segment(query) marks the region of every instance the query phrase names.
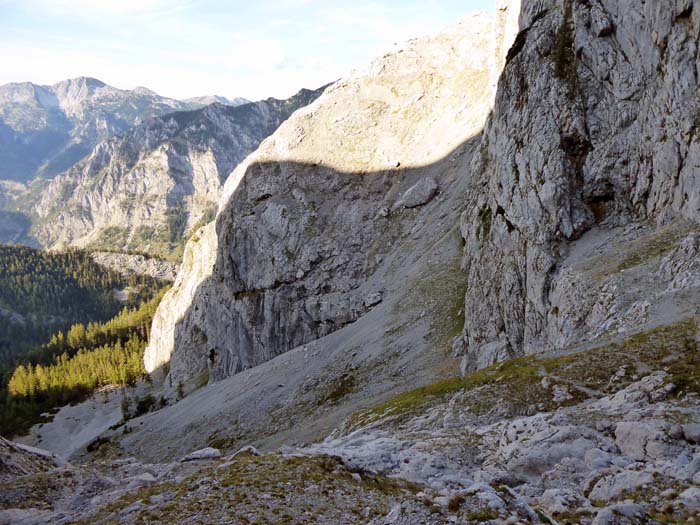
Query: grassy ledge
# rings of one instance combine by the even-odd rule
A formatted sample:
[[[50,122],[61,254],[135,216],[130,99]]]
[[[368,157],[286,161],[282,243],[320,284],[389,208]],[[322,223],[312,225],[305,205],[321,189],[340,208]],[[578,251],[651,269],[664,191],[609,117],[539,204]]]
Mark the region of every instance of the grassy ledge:
[[[400,394],[377,406],[358,411],[349,418],[348,429],[359,428],[388,417],[397,418],[407,417],[424,411],[459,393],[463,394],[458,402],[475,415],[487,414],[496,404],[512,415],[526,414],[533,405],[541,411],[553,410],[560,406],[576,404],[590,397],[608,395],[630,384],[635,375],[638,379],[657,369],[668,372],[668,381],[677,385],[676,396],[692,391],[700,393],[700,359],[695,344],[696,319],[690,318],[674,324],[659,327],[632,335],[622,342],[609,344],[585,351],[556,358],[539,358],[535,356],[525,356],[500,363],[462,377],[449,378]],[[564,385],[570,390],[571,398],[559,404],[554,403],[550,391],[541,385],[543,377],[549,377],[551,383]],[[610,376],[623,366],[630,371],[616,383],[610,384]]]

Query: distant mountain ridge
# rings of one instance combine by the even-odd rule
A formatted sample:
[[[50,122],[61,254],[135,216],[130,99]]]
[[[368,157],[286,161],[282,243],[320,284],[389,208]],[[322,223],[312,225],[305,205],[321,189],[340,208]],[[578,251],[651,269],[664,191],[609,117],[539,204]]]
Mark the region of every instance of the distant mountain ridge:
[[[47,86],[38,85],[28,82],[0,85],[0,180],[9,180],[26,183],[38,176],[50,177],[67,169],[90,152],[97,143],[128,130],[142,119],[175,111],[200,108],[203,103],[180,101],[161,96],[144,88],[124,90],[110,86],[99,80],[87,77],[78,77]]]
[[[241,97],[237,97],[233,99],[228,99],[227,97],[216,95],[209,95],[207,96],[192,97],[190,98],[184,99],[184,102],[194,104],[209,105],[214,103],[218,103],[233,106],[238,106],[252,102],[249,100]]]
[[[56,177],[47,186],[25,196],[23,206],[34,221],[32,234],[45,247],[87,246],[102,250],[144,252],[157,256],[177,259],[185,238],[195,228],[213,217],[223,184],[233,169],[297,109],[310,103],[323,92],[322,88],[314,91],[304,90],[287,100],[270,99],[236,106],[216,103],[194,111],[182,111],[148,118],[124,134],[99,143],[84,160]]]
[[[94,78],[81,77],[46,86],[25,82],[0,85],[0,241],[34,246],[59,247],[71,245],[89,246],[105,250],[146,252],[168,257],[181,247],[182,236],[212,215],[223,183],[228,174],[295,110],[312,100],[320,93],[305,90],[285,101],[273,99],[252,103],[245,99],[211,95],[179,100],[163,97],[144,86],[122,91]]]

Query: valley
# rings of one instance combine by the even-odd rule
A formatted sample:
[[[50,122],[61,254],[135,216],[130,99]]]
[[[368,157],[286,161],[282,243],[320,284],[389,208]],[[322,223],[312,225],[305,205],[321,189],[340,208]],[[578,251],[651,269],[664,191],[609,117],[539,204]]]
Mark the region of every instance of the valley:
[[[74,164],[49,175],[46,170],[6,181],[4,202],[31,208],[27,240],[16,215],[2,227],[18,242],[33,242],[52,250],[0,245],[0,276],[7,284],[0,296],[6,370],[0,418],[0,523],[190,523],[360,525],[536,524],[613,525],[700,523],[700,143],[697,139],[700,104],[700,6],[696,1],[497,0],[492,11],[475,13],[436,33],[414,37],[321,89],[259,102],[204,97],[168,102],[140,90],[154,113],[99,141]],[[4,105],[0,117],[11,123],[44,111],[23,102]]]

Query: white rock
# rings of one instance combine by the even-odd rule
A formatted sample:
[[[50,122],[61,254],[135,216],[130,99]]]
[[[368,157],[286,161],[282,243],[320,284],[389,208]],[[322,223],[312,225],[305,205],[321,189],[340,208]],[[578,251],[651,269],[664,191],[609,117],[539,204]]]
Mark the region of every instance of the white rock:
[[[366,296],[364,302],[364,306],[369,308],[378,304],[382,302],[382,294],[377,292],[378,293],[373,293]]]
[[[244,455],[246,454],[256,456],[261,456],[261,454],[255,447],[251,445],[248,445],[243,447],[237,451],[232,455],[232,459],[240,455]]]
[[[405,192],[397,204],[397,207],[402,206],[408,208],[418,207],[428,203],[434,196],[438,188],[437,182],[431,177],[423,177],[414,185]]]
[[[686,440],[691,443],[700,445],[700,423],[682,424],[682,429],[683,435]]]
[[[610,476],[605,477],[596,483],[589,495],[589,499],[593,501],[608,502],[619,498],[623,495],[653,482],[653,477],[650,473],[634,471],[623,471],[623,472]]]
[[[600,510],[591,523],[591,525],[615,525],[618,521],[618,516],[623,516],[627,518],[638,520],[642,519],[646,514],[644,507],[638,504],[628,503],[620,503]]]
[[[700,487],[690,487],[681,493],[677,498],[689,509],[696,510],[700,510]]]
[[[188,454],[181,459],[181,462],[195,461],[202,460],[208,460],[215,459],[221,457],[221,453],[218,449],[211,447],[207,447]]]

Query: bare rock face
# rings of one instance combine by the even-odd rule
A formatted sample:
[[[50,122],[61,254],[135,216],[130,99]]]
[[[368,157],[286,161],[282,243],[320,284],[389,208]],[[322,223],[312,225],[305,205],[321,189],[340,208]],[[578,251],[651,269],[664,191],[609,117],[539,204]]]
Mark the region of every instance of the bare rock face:
[[[182,263],[172,289],[165,294],[154,316],[151,332],[152,336],[144,356],[145,369],[149,372],[163,372],[165,367],[170,367],[170,361],[175,342],[181,341],[190,334],[184,330],[181,321],[188,313],[189,308],[197,293],[201,282],[211,275],[213,265],[216,261],[216,251],[217,245],[215,224],[213,222],[194,233],[186,245]],[[200,355],[183,352],[180,358],[180,365],[186,370],[200,366]]]
[[[173,282],[176,278],[178,267],[176,263],[148,257],[138,254],[131,254],[108,252],[92,252],[91,256],[95,262],[112,270],[126,277],[133,275],[146,275],[165,282]]]
[[[249,154],[296,109],[315,99],[322,91],[303,91],[286,101],[272,99],[236,106],[214,104],[200,110],[175,113],[160,117],[152,117],[122,136],[99,144],[84,161],[57,177],[43,190],[32,209],[37,219],[32,233],[43,245],[51,247],[76,246],[91,246],[99,249],[136,251],[163,256],[177,256],[185,237],[197,226],[210,221],[215,212],[223,184],[233,168]]]
[[[193,377],[208,369],[210,380],[222,379],[352,323],[373,306],[366,298],[382,292],[380,282],[374,290],[358,290],[374,273],[385,255],[413,225],[414,214],[438,192],[439,180],[427,179],[431,164],[447,158],[458,146],[479,133],[494,96],[489,84],[491,68],[495,66],[493,20],[484,14],[436,36],[410,41],[403,49],[377,60],[366,71],[358,71],[327,89],[322,97],[293,116],[231,175],[225,187],[214,230],[206,230],[206,246],[186,260],[177,282],[159,310],[153,326],[153,337],[144,359],[149,370],[170,360],[170,383]],[[405,196],[413,209],[395,205]]]
[[[645,235],[648,240],[659,240],[655,229],[665,226],[674,231],[689,233],[697,229],[700,218],[700,146],[696,116],[700,103],[697,72],[700,13],[693,2],[578,2],[548,0],[524,2],[520,18],[520,31],[506,58],[493,112],[484,132],[480,155],[476,155],[471,170],[479,178],[462,218],[462,234],[465,242],[463,267],[469,282],[465,303],[464,345],[469,368],[479,367],[510,356],[541,351],[645,322],[645,306],[634,302],[646,299],[653,305],[649,316],[662,315],[654,310],[654,297],[661,297],[661,289],[636,287],[633,301],[623,273],[676,245],[648,244],[603,276],[581,270],[583,261],[565,261],[581,242],[587,243],[604,229],[613,237],[625,234],[629,243]],[[683,246],[680,257],[695,249],[690,238]],[[690,284],[687,273],[673,282]],[[674,267],[674,262],[665,262],[662,273]],[[578,241],[588,230],[598,232]]]

